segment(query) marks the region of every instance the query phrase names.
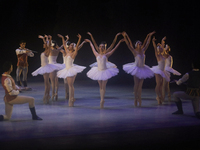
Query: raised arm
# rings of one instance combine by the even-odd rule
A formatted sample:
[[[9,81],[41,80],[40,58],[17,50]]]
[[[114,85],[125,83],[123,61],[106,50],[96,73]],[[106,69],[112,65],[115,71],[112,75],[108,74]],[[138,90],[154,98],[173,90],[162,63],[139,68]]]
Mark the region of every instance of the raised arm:
[[[155,37],[153,37],[152,41],[155,53],[156,58],[158,58],[157,46],[156,45],[155,41],[156,41]]]
[[[78,50],[81,49],[84,44],[85,43],[87,42],[84,41],[79,45]]]
[[[96,50],[99,52],[97,43],[96,42],[93,37],[93,35],[89,32],[86,33],[89,35],[90,35],[92,41]]]
[[[166,36],[162,38],[164,39],[161,40],[161,44],[164,49],[165,45]]]
[[[60,37],[62,40],[63,45],[61,46],[60,51],[64,46],[65,51],[67,51],[67,49],[66,44],[69,39],[69,38],[70,37],[66,36],[67,39],[65,40],[63,36],[61,34],[57,34],[59,38]],[[63,46],[63,47],[62,48],[62,46]],[[58,49],[59,49],[59,48],[58,47]]]
[[[120,43],[125,41],[124,37],[123,39],[121,39],[118,43],[110,52],[106,53],[107,58],[111,56],[118,47],[119,47]]]
[[[149,46],[151,39],[152,35],[156,33],[155,32],[154,30],[153,32],[149,33],[146,37],[143,43],[142,48],[143,52],[145,52]]]
[[[126,32],[122,32],[122,34],[126,43],[126,44],[131,52],[132,52],[134,56],[136,52],[135,51],[134,47],[132,46],[131,45],[131,44],[127,36],[127,33]]]
[[[113,48],[116,42],[119,35],[123,33],[117,33],[112,43],[108,49],[107,48],[106,53],[111,51]]]
[[[90,40],[89,39],[85,39],[84,41],[89,43],[94,55],[95,55],[96,58],[98,55],[97,51],[95,50],[94,46]]]

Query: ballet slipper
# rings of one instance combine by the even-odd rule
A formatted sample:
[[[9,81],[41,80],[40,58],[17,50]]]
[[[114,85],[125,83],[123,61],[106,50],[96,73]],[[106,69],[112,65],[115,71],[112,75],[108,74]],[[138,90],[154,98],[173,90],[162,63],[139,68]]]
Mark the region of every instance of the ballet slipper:
[[[100,104],[100,108],[103,109],[104,107],[104,101],[105,103],[104,99],[103,102],[101,99]]]
[[[162,103],[162,102],[160,97],[156,97],[157,102],[158,100],[158,105],[161,105]]]
[[[69,107],[73,107],[74,106],[73,99],[69,99],[68,104]]]

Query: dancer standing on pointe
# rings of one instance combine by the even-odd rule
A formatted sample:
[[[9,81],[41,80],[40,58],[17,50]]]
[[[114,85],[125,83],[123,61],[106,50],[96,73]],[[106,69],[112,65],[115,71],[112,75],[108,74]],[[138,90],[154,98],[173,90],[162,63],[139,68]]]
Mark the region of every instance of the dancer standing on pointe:
[[[164,55],[163,55],[165,58],[165,72],[166,70],[169,74],[169,78],[170,77],[170,73],[174,73],[172,74],[180,76],[182,74],[172,68],[173,63],[173,59],[171,55],[168,53],[172,50],[171,49],[167,44],[165,46],[165,42],[166,38],[165,36],[162,40],[161,44],[164,49]],[[171,96],[169,82],[165,80],[165,77],[163,80],[163,91],[162,89],[163,95],[163,100],[165,100],[165,94],[166,96],[165,92],[169,93],[168,94],[168,101],[171,101]]]
[[[153,66],[151,69],[155,74],[156,81],[156,85],[155,90],[157,96],[156,99],[157,100],[159,105],[162,104],[163,100],[162,88],[163,84],[163,77],[168,83],[170,80],[169,75],[170,74],[165,71],[165,57],[163,56],[164,54],[164,49],[163,49],[161,44],[159,42],[157,46],[155,42],[156,40],[154,36],[152,40],[152,41],[155,52],[155,54],[157,61],[158,65],[157,66]]]
[[[47,104],[49,103],[49,100],[51,96],[50,95],[50,89],[49,74],[58,68],[54,65],[50,64],[48,64],[48,58],[50,51],[50,47],[51,49],[50,45],[52,38],[49,34],[48,38],[47,36],[45,41],[45,37],[44,37],[40,35],[37,37],[40,38],[44,41],[42,42],[44,42],[43,47],[45,50],[46,51],[42,52],[40,56],[41,60],[41,67],[36,70],[31,74],[34,76],[36,76],[40,74],[41,75],[43,75],[44,80],[45,90],[43,100],[44,103]]]
[[[21,87],[22,85],[20,79],[21,72],[23,76],[22,80],[25,90],[29,90],[30,88],[27,87],[27,81],[28,65],[28,56],[30,57],[34,57],[34,53],[30,50],[26,48],[25,49],[26,43],[23,39],[19,44],[20,46],[17,50],[16,48],[16,53],[18,60],[16,74],[16,79],[17,85]]]
[[[115,47],[109,52],[105,52],[105,46],[104,44],[100,44],[98,48],[98,50],[96,50],[94,46],[90,40],[89,39],[85,39],[85,41],[90,43],[90,46],[96,58],[98,66],[97,67],[95,66],[90,69],[87,73],[87,76],[93,80],[97,80],[99,84],[100,90],[100,95],[101,99],[100,104],[100,108],[104,108],[104,98],[106,89],[106,85],[108,80],[109,79],[114,76],[118,74],[119,70],[117,68],[113,67],[107,68],[107,65],[106,65],[108,57],[110,57],[118,47],[120,44],[120,43],[124,41],[124,39],[121,39]]]
[[[3,70],[4,72],[2,75],[2,77],[1,82],[3,87],[5,91],[4,101],[5,103],[5,115],[0,115],[0,121],[7,120],[9,120],[10,119],[12,115],[13,105],[18,104],[22,104],[27,103],[29,104],[29,108],[31,112],[33,121],[34,120],[42,120],[41,118],[36,115],[34,100],[34,98],[33,97],[25,96],[18,96],[20,88],[15,85],[14,79],[10,76],[10,74],[13,70],[13,66],[12,66],[11,62],[5,62],[3,66]]]
[[[149,66],[145,65],[145,53],[150,43],[150,42],[152,35],[156,32],[152,32],[147,35],[146,38],[143,43],[140,41],[139,40],[135,42],[135,49],[127,33],[125,32],[122,33],[122,34],[128,47],[133,54],[135,58],[135,62],[123,65],[123,70],[127,73],[133,75],[134,79],[134,97],[135,95],[134,105],[137,106],[141,107],[141,103],[142,103],[141,99],[142,87],[144,79],[153,77],[154,75],[153,71],[151,70]]]
[[[58,99],[58,88],[59,84],[58,86],[59,83],[58,82],[57,71],[63,69],[63,65],[58,63],[57,62],[57,58],[60,51],[62,50],[63,46],[59,47],[56,42],[57,41],[52,40],[51,45],[50,53],[48,59],[49,57],[49,64],[52,64],[56,66],[57,68],[56,70],[50,73],[50,78],[52,89],[52,101],[57,101]]]
[[[73,43],[69,43],[69,41],[67,45],[66,44],[69,38],[67,35],[67,40],[65,41],[63,36],[59,34],[57,35],[61,38],[62,38],[63,45],[65,50],[64,60],[65,62],[65,68],[57,72],[57,76],[60,78],[67,79],[67,81],[69,88],[69,99],[68,103],[69,107],[73,107],[74,105],[75,100],[74,95],[74,83],[77,73],[79,73],[83,71],[86,67],[73,64],[74,61],[78,53],[78,51],[82,46],[85,42],[85,41],[80,44],[82,45],[79,45],[81,40],[81,35],[79,34],[76,36],[79,38],[77,44]]]

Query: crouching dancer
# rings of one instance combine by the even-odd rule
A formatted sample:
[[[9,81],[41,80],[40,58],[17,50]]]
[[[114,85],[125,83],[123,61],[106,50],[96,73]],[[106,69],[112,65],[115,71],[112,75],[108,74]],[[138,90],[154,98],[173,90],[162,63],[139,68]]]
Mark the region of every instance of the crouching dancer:
[[[34,99],[33,97],[25,96],[18,96],[20,88],[15,85],[14,79],[10,76],[10,74],[13,69],[11,62],[6,62],[5,64],[4,62],[3,69],[4,73],[2,75],[2,80],[1,78],[2,85],[5,90],[4,103],[5,101],[5,115],[0,115],[0,121],[7,120],[9,120],[11,117],[14,103],[15,104],[20,104],[29,103],[29,107],[32,115],[32,119],[35,120],[42,120],[41,118],[36,115],[35,107],[34,103]]]
[[[173,114],[183,114],[182,103],[181,99],[187,100],[191,100],[192,102],[193,107],[196,117],[200,119],[199,105],[200,91],[200,69],[199,63],[194,61],[192,65],[193,69],[193,70],[185,74],[182,78],[177,81],[175,81],[177,85],[179,85],[184,82],[187,81],[187,89],[184,93],[184,91],[178,91],[173,94],[175,101],[176,105],[178,109],[176,112],[172,113]]]

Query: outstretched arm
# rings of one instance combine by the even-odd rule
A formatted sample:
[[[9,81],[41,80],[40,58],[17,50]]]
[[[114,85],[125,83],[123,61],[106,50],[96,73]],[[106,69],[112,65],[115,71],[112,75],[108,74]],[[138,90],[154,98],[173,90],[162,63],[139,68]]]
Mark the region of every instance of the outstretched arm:
[[[67,39],[65,40],[64,37],[61,34],[57,34],[59,38],[60,37],[62,39],[62,43],[64,44],[61,46],[62,47],[61,49],[64,47],[65,51],[67,51],[67,47],[66,47],[66,44],[69,39],[69,37],[68,36],[66,36]],[[63,47],[62,46],[63,46]]]
[[[119,47],[120,43],[126,41],[123,39],[125,38],[121,39],[115,47],[115,48],[110,51],[111,52],[106,53],[107,58],[111,56],[118,47]]]
[[[89,35],[90,35],[92,41],[96,50],[99,52],[97,43],[96,42],[93,37],[93,35],[89,32],[86,33]]]
[[[78,50],[81,49],[84,44],[85,43],[87,42],[84,41],[79,45]]]
[[[84,41],[89,43],[94,55],[95,55],[96,58],[98,55],[97,51],[95,50],[94,46],[90,40],[89,39],[85,39]]]
[[[117,33],[112,43],[108,49],[107,48],[106,53],[111,51],[113,48],[116,42],[119,35],[123,33]]]
[[[156,40],[154,36],[152,40],[152,41],[155,53],[156,59],[158,56],[157,47],[155,42]]]
[[[145,52],[149,46],[152,35],[155,34],[155,31],[152,32],[147,35],[145,40],[142,46],[143,53],[144,52]]]
[[[135,55],[135,50],[133,46],[132,47],[130,41],[126,32],[122,32],[122,34],[126,43],[126,44],[131,52]]]

